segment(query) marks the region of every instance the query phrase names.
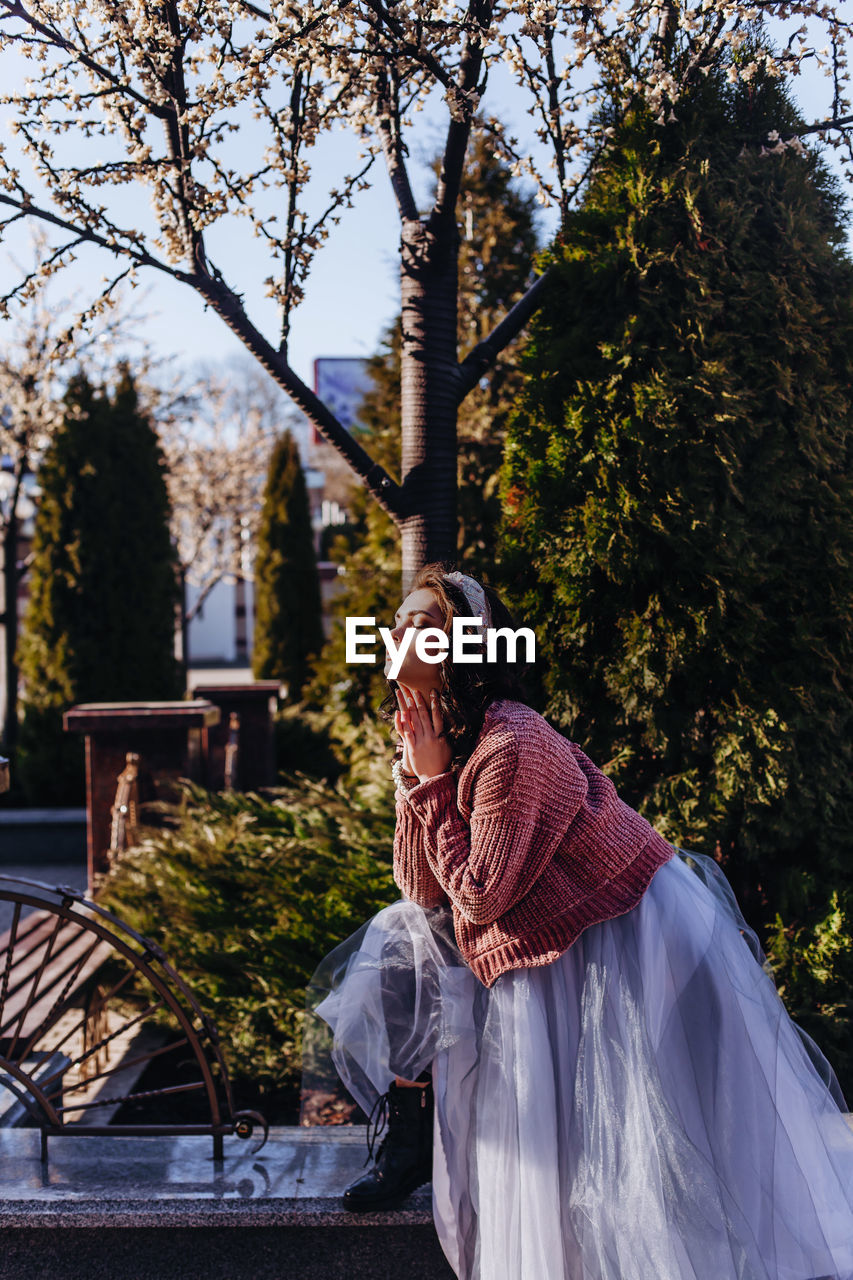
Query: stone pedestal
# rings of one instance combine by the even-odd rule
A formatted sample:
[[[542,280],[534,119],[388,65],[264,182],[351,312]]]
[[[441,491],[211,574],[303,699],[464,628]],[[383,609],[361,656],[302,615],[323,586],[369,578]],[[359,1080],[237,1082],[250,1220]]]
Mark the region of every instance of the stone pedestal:
[[[0,1276],[49,1278],[55,1280],[277,1280],[453,1280],[453,1272],[442,1253],[433,1224],[430,1186],[417,1190],[396,1210],[359,1214],[347,1213],[340,1202],[343,1189],[364,1171],[365,1129],[332,1125],[328,1129],[272,1128],[268,1143],[255,1155],[255,1141],[226,1136],[224,1161],[210,1160],[210,1138],[186,1137],[168,1138],[52,1137],[47,1171],[39,1159],[39,1132],[32,1130],[0,1130],[0,1231],[3,1243]]]
[[[233,789],[245,791],[274,785],[276,780],[273,729],[273,714],[280,690],[278,681],[259,681],[247,684],[208,683],[202,682],[194,683],[190,691],[194,698],[206,700],[220,709],[220,722],[210,730],[209,741],[208,785],[213,790],[223,789],[226,784],[226,759],[233,714],[238,717],[239,725],[235,726],[237,751],[236,776],[232,780]]]
[[[85,734],[86,756],[87,844],[89,893],[93,889],[95,876],[108,870],[112,812],[119,775],[125,767],[128,752],[139,753],[141,770],[148,782],[150,794],[139,799],[168,800],[174,798],[174,782],[183,776],[206,786],[210,729],[219,723],[220,711],[210,701],[194,701],[79,704],[64,714],[65,730]]]

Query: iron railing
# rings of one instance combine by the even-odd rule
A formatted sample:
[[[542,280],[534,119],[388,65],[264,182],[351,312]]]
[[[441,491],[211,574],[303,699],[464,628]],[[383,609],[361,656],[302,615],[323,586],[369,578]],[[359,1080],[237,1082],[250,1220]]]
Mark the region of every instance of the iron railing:
[[[222,1160],[224,1135],[251,1136],[256,1126],[263,1129],[262,1146],[269,1130],[265,1118],[255,1111],[236,1111],[217,1030],[159,946],[74,889],[0,875],[0,902],[11,907],[11,924],[0,940],[0,1111],[16,1115],[41,1128],[42,1160],[47,1160],[49,1137],[211,1135],[214,1159]],[[162,1107],[180,1094],[199,1097],[204,1118],[188,1123],[163,1123]],[[143,1073],[156,1061],[175,1082],[144,1088]],[[143,1116],[137,1123],[107,1122],[129,1106]]]

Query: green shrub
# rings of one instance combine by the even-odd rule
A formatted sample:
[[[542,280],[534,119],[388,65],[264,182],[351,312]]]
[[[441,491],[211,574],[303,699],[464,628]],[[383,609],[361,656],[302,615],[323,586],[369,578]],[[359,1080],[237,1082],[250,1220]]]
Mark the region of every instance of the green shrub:
[[[252,663],[255,679],[278,679],[287,685],[287,701],[297,701],[324,642],[321,618],[321,592],[315,555],[309,502],[297,444],[290,431],[285,430],[274,446],[270,458],[257,541],[255,568],[255,618]]]
[[[178,574],[169,529],[169,506],[164,459],[155,428],[140,407],[132,374],[122,365],[115,388],[92,386],[82,374],[72,379],[65,398],[66,414],[46,451],[38,475],[41,492],[35,522],[27,608],[23,621],[18,659],[21,673],[23,718],[14,773],[28,804],[83,804],[85,773],[81,740],[63,732],[62,713],[74,703],[178,698],[183,690],[173,647]]]
[[[273,724],[275,761],[277,774],[291,774],[296,770],[318,779],[334,782],[344,773],[346,766],[336,753],[329,725],[326,718],[307,709],[304,703],[284,705],[276,713]]]
[[[390,765],[394,749],[395,736],[392,725],[381,722],[375,709],[357,714],[351,700],[351,684],[342,679],[323,692],[323,702],[307,700],[279,709],[275,722],[276,765],[279,776],[295,771],[332,783],[340,779],[348,790],[356,789],[363,804],[376,806],[389,803]],[[378,705],[378,696],[370,700]]]
[[[389,776],[381,801],[370,783],[343,788],[295,774],[281,787],[263,794],[209,794],[187,782],[181,805],[167,811],[171,826],[146,832],[140,844],[124,854],[104,883],[97,899],[135,929],[158,943],[189,983],[204,1011],[217,1023],[239,1106],[259,1105],[273,1121],[283,1105],[293,1103],[300,1074],[301,1035],[307,982],[322,957],[398,894],[390,872],[394,825],[393,787]]]

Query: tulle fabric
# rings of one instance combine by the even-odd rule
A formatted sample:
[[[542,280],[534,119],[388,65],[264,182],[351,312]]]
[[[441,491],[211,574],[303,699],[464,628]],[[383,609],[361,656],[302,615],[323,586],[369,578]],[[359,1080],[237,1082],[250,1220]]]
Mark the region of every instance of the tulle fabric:
[[[473,976],[456,949],[450,913],[400,901],[383,910],[327,957],[315,975],[309,1001],[334,1034],[332,1057],[342,1081],[366,1112],[397,1074],[411,1080],[430,1067],[436,1095],[433,1212],[442,1249],[461,1280],[853,1280],[853,1137],[835,1076],[816,1045],[789,1019],[724,875],[711,859],[680,853],[657,871],[639,905],[621,917],[589,927],[559,959],[549,965],[508,972],[488,990]]]

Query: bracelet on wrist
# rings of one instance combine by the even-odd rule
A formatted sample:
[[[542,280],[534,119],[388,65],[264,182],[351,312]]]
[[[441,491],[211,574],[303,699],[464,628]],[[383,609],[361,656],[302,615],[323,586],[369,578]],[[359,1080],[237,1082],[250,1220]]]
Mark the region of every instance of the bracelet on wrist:
[[[417,775],[406,774],[403,769],[401,760],[397,757],[392,763],[391,769],[392,777],[396,785],[401,791],[406,792],[418,783]]]

